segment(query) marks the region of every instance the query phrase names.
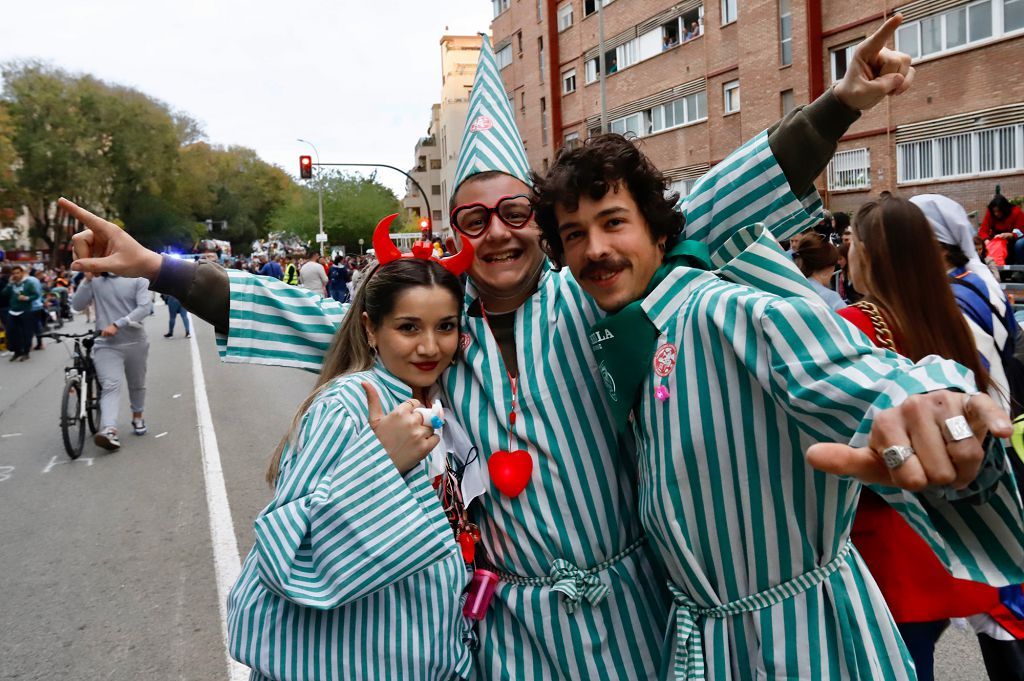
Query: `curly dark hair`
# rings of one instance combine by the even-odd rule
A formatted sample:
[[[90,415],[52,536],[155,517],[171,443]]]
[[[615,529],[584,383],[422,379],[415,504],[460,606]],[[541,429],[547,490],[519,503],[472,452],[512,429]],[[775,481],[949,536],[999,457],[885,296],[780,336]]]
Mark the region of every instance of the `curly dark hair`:
[[[599,201],[615,185],[621,183],[628,189],[649,226],[653,240],[667,236],[666,249],[670,249],[677,241],[685,223],[683,215],[674,209],[679,194],[666,194],[667,184],[665,177],[635,145],[621,135],[612,133],[593,137],[579,148],[561,151],[545,177],[534,174],[534,189],[535,219],[541,230],[542,243],[554,265],[561,267],[564,251],[558,229],[556,205],[571,211],[577,210],[581,195]]]

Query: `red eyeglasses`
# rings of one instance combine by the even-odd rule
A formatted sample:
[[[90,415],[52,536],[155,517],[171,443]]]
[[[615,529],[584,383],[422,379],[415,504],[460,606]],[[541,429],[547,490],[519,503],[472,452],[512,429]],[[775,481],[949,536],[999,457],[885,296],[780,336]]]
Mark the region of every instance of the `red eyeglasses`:
[[[513,229],[523,228],[533,216],[533,206],[528,195],[521,194],[502,197],[492,207],[479,203],[464,204],[455,208],[451,214],[451,225],[462,234],[469,237],[478,237],[486,231],[490,224],[492,214],[497,216],[504,224]]]

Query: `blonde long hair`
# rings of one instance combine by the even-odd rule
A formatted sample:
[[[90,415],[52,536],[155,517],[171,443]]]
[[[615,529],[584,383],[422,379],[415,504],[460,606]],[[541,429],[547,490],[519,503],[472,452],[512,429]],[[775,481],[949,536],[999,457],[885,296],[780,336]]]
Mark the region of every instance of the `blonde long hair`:
[[[378,267],[369,273],[357,289],[353,301],[324,358],[321,371],[314,388],[297,410],[286,435],[282,438],[272,456],[265,478],[272,487],[277,486],[282,455],[289,442],[294,438],[302,418],[327,384],[337,377],[371,369],[375,360],[375,353],[370,345],[362,319],[364,312],[374,326],[379,326],[384,318],[393,311],[398,296],[407,289],[419,286],[438,286],[449,291],[458,303],[460,320],[464,292],[460,279],[436,262],[417,258],[403,258]]]

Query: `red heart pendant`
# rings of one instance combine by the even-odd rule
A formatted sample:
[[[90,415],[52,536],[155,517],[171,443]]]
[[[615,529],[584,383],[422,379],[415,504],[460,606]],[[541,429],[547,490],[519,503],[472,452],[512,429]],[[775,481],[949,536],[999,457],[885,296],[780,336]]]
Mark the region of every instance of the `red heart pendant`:
[[[529,453],[523,450],[516,450],[511,452],[502,450],[493,453],[489,459],[488,464],[489,475],[494,485],[502,494],[513,498],[517,496],[525,489],[532,475],[533,461]]]
[[[459,543],[464,562],[469,563],[473,563],[475,556],[475,547],[476,541],[470,533],[463,532],[458,535],[457,542]]]

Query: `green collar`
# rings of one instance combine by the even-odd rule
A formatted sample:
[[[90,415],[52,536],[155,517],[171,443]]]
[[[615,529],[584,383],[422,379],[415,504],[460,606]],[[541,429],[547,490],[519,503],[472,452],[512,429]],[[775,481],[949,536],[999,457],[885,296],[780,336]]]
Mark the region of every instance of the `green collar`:
[[[654,291],[676,267],[684,266],[704,270],[711,270],[710,255],[706,244],[700,241],[682,240],[666,253],[663,263],[654,274],[642,298],[629,304],[617,313],[609,315],[592,326],[589,338],[605,387],[618,431],[624,433],[629,414],[637,402],[640,387],[650,371],[656,341],[660,332],[642,308],[644,299]]]

